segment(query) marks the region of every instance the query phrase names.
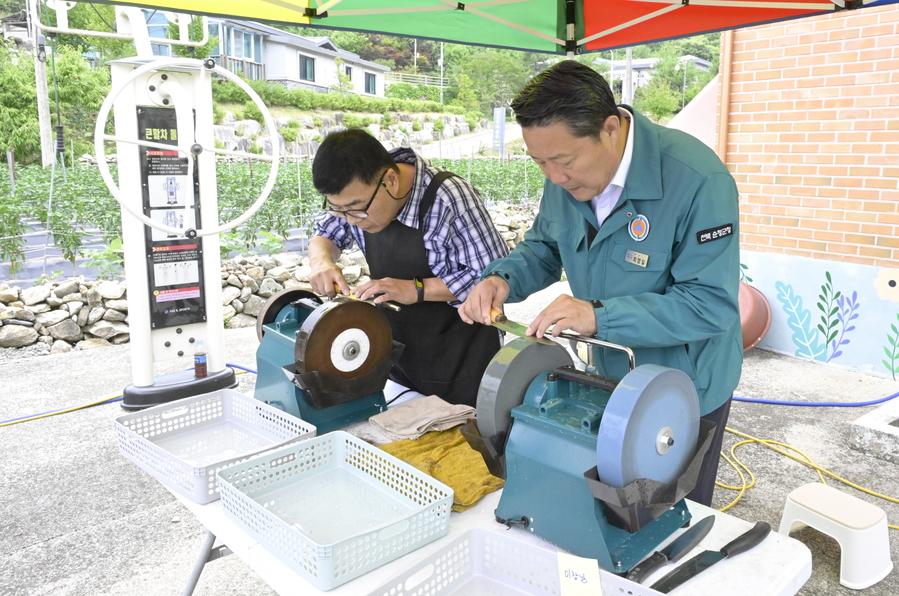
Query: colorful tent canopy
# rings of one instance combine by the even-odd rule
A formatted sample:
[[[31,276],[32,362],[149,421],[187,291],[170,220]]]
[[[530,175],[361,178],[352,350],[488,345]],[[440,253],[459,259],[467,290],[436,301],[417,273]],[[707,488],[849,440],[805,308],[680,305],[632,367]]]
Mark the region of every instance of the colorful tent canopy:
[[[687,36],[895,2],[899,0],[539,0],[477,0],[470,2],[442,0],[150,0],[112,3],[223,17],[408,36],[443,41],[549,53],[598,51]]]

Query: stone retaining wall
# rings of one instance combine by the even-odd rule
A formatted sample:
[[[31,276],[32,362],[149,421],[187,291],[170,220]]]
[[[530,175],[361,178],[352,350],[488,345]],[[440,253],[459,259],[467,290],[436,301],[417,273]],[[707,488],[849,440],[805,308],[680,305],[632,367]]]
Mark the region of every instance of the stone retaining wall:
[[[57,353],[124,343],[130,340],[126,281],[90,280],[76,278],[23,289],[0,282],[0,348],[15,349],[28,348],[31,355]],[[239,257],[223,261],[221,274],[222,284],[223,323],[227,329],[253,326],[267,299],[285,289],[299,288],[311,291],[309,259],[293,253]],[[490,208],[495,225],[511,249],[519,242],[532,222],[532,210],[526,207],[498,204]],[[338,263],[348,284],[353,287],[370,279],[367,263],[360,250],[343,253]],[[5,350],[0,350],[0,357],[11,355]]]

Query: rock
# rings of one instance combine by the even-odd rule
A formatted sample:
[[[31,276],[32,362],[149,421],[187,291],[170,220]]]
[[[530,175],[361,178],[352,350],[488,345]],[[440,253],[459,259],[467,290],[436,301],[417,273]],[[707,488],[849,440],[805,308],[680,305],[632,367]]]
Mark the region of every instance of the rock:
[[[96,287],[92,287],[85,293],[88,303],[89,308],[93,309],[101,305],[102,301],[102,297]]]
[[[63,303],[62,299],[57,297],[51,293],[46,300],[46,304],[53,308],[57,308],[59,306]]]
[[[47,326],[46,328],[52,338],[68,341],[77,341],[83,339],[83,334],[81,329],[77,324],[77,323],[68,318],[52,326]]]
[[[343,270],[343,275],[345,279],[348,283],[352,283],[359,279],[362,273],[362,269],[360,265],[354,264],[346,266]]]
[[[104,304],[106,308],[115,310],[123,312],[128,312],[128,300],[105,300]]]
[[[256,318],[245,314],[237,314],[229,320],[226,326],[227,328],[231,328],[254,327],[256,324]]]
[[[286,267],[282,266],[278,266],[268,270],[266,273],[266,278],[271,278],[278,282],[282,282],[289,278],[291,274]],[[263,280],[263,285],[266,280]]]
[[[87,317],[86,325],[91,325],[96,322],[102,319],[107,309],[103,305],[97,306],[91,309]]]
[[[258,282],[254,277],[247,275],[240,275],[239,278],[243,285],[243,289],[248,289],[252,293],[258,291],[259,287],[259,283],[264,279],[264,275]]]
[[[223,321],[226,321],[232,317],[237,314],[235,309],[229,305],[224,305],[222,313],[223,317]]]
[[[222,305],[229,304],[240,296],[242,289],[231,285],[227,285],[222,291],[222,297],[221,295]]]
[[[48,327],[55,325],[70,317],[70,313],[64,310],[54,310],[49,312],[36,315],[36,321],[42,324],[43,326]]]
[[[11,325],[15,325],[29,327],[34,327],[34,322],[16,319],[8,319],[4,321],[4,326]]]
[[[120,298],[125,294],[126,288],[119,281],[104,280],[99,283],[96,288],[102,298],[115,300]]]
[[[21,347],[30,345],[36,342],[38,338],[38,332],[32,328],[15,325],[5,325],[0,328],[0,347]]]
[[[72,345],[65,341],[59,340],[53,340],[50,351],[50,354],[57,354],[69,352],[73,350]]]
[[[8,322],[10,320],[28,321],[32,322],[36,320],[36,314],[25,308],[7,308],[0,311],[0,320]]]
[[[80,301],[72,301],[65,305],[68,309],[69,313],[74,315],[79,313],[82,308],[84,303]]]
[[[312,292],[312,287],[311,283],[307,282],[303,282],[292,279],[289,279],[284,282],[284,289],[300,289]]]
[[[41,336],[38,338],[38,342],[42,344],[51,345],[54,341],[52,337],[48,336]],[[65,343],[67,342],[62,342]]]
[[[79,292],[80,288],[80,284],[79,280],[70,280],[60,283],[53,291],[54,295],[59,298],[63,298],[68,295],[74,293]]]
[[[105,311],[102,319],[107,321],[118,322],[124,321],[126,319],[127,315],[117,310],[113,309],[109,309]]]
[[[239,300],[242,302],[246,302],[252,294],[253,290],[248,287],[244,287],[240,293]]]
[[[19,292],[17,287],[12,288],[7,287],[3,288],[0,288],[0,302],[5,303],[9,303],[18,300],[18,296]]]
[[[243,312],[244,306],[243,302],[242,302],[238,299],[234,299],[230,304],[230,306],[237,312],[235,313],[239,313]]]
[[[270,256],[260,256],[258,260],[258,264],[265,270],[270,269],[279,265],[279,264],[275,259]]]
[[[130,330],[128,325],[121,322],[116,322],[101,320],[87,328],[87,331],[94,336],[107,339],[123,333],[129,333]]]
[[[257,284],[261,282],[265,275],[264,269],[260,267],[248,267],[245,274],[254,279]]]
[[[126,343],[130,341],[130,336],[129,332],[124,334],[116,335],[110,340],[113,345],[118,345]]]
[[[230,285],[239,288],[244,287],[237,275],[233,274],[230,274],[225,282]]]
[[[40,286],[33,286],[21,291],[20,295],[20,299],[23,305],[33,305],[47,300],[51,292],[51,287],[44,285]]]
[[[79,310],[76,320],[76,323],[82,328],[87,327],[88,323],[89,316],[92,310],[88,307],[84,307]]]
[[[360,266],[366,266],[367,262],[363,253],[359,250],[354,250],[346,253],[346,256],[354,263]]]
[[[284,290],[282,285],[277,282],[272,278],[267,278],[263,280],[257,293],[259,297],[267,298]]]
[[[88,338],[78,342],[76,346],[79,350],[84,350],[103,347],[107,347],[112,345],[108,340],[101,338]]]
[[[290,268],[296,267],[302,260],[302,256],[294,253],[282,253],[280,254],[272,255],[272,257],[277,264],[283,267]]]
[[[26,305],[25,309],[35,314],[47,312],[51,310],[51,306],[45,302],[39,304],[27,306]]]
[[[294,271],[294,277],[297,281],[304,282],[309,282],[311,278],[311,267],[308,265],[302,265],[297,267]]]
[[[61,299],[64,304],[72,302],[83,302],[83,297],[80,292],[76,292],[67,295]]]
[[[266,300],[253,294],[244,305],[243,315],[249,315],[256,317],[259,315],[266,303]]]

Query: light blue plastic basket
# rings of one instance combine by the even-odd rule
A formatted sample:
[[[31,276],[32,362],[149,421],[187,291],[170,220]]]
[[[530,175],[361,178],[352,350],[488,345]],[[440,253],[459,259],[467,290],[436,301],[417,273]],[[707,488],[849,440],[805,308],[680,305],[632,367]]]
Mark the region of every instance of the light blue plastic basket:
[[[229,389],[214,392],[171,402],[119,417],[115,422],[120,453],[162,483],[198,504],[205,504],[220,498],[215,474],[224,467],[270,449],[314,437],[316,432],[315,426],[255,399]]]
[[[319,589],[329,590],[408,553],[447,534],[453,491],[449,487],[389,454],[345,432],[335,431],[298,444],[275,450],[222,470],[218,474],[223,507],[226,515],[272,552],[284,563]]]

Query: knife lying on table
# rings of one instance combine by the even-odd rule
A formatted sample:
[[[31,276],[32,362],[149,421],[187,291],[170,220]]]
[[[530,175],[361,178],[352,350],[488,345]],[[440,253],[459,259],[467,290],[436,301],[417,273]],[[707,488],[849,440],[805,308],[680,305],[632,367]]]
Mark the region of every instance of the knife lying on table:
[[[718,551],[705,551],[695,556],[651,586],[651,589],[667,594],[685,582],[722,560],[736,556],[753,548],[762,542],[770,534],[771,527],[767,522],[756,522],[754,527],[727,544]]]
[[[507,332],[511,334],[537,343],[541,343],[551,345],[557,345],[551,340],[531,335],[526,335],[527,326],[517,322],[509,321],[503,313],[496,309],[491,309],[491,318],[492,326]]]
[[[665,547],[655,552],[649,557],[639,563],[627,573],[626,578],[636,583],[640,583],[648,576],[667,564],[676,562],[693,549],[711,530],[715,520],[715,516],[711,515],[694,524],[677,538]]]

